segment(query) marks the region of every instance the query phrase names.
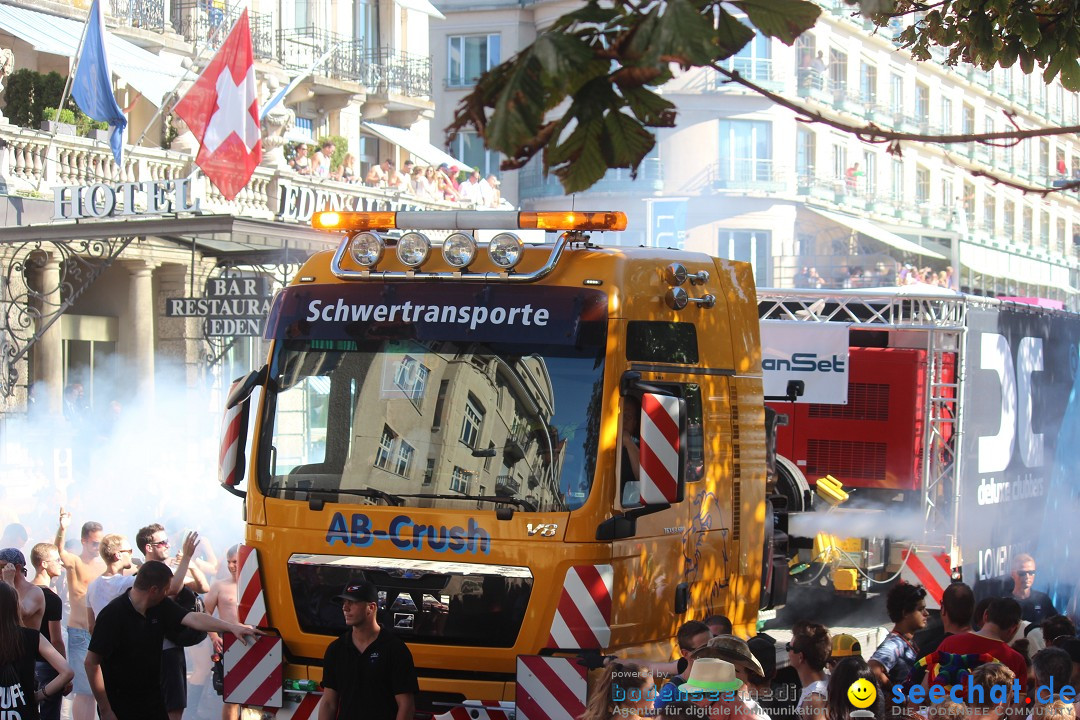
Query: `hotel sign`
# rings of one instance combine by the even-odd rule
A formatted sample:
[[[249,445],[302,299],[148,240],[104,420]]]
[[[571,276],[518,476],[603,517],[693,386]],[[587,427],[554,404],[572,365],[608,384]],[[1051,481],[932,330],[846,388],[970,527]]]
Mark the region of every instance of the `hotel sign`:
[[[88,218],[123,217],[200,211],[200,200],[193,197],[191,178],[182,178],[171,181],[128,182],[111,185],[100,183],[90,185],[53,187],[54,211],[52,220],[66,220]]]
[[[409,202],[379,197],[371,197],[325,189],[317,189],[280,182],[279,187],[277,216],[280,220],[291,222],[309,223],[314,212],[326,210],[343,211],[388,211],[421,210],[426,208]]]

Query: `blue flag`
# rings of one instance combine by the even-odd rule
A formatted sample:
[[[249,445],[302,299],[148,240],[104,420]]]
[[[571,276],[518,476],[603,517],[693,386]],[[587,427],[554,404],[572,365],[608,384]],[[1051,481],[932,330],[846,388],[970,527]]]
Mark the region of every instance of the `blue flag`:
[[[113,94],[111,74],[106,54],[104,21],[99,0],[94,0],[90,12],[85,37],[75,73],[71,94],[81,110],[92,119],[109,123],[111,127],[110,145],[117,163],[121,164],[122,150],[122,137],[127,121]]]

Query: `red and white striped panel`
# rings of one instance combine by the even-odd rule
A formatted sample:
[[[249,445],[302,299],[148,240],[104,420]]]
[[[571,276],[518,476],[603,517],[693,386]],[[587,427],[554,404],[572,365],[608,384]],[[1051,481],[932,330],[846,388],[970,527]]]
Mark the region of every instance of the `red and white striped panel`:
[[[288,700],[283,707],[277,710],[273,720],[315,720],[318,716],[318,710],[322,698],[322,694],[309,693],[304,695],[303,699],[298,704]]]
[[[939,552],[934,553],[912,549],[908,554],[907,561],[901,571],[901,579],[912,584],[921,584],[927,592],[926,605],[928,609],[940,609],[943,593],[952,580],[951,560],[949,553]]]
[[[514,716],[514,703],[509,703],[493,701],[472,701],[466,700],[462,706],[456,707],[445,713],[434,716],[433,720],[511,720]]]
[[[219,462],[219,482],[224,485],[233,486],[238,485],[242,479],[237,473],[237,457],[240,450],[240,440],[243,417],[243,402],[226,410],[222,422],[221,428]]]
[[[237,561],[239,566],[238,591],[238,607],[239,619],[241,623],[257,626],[266,626],[268,622],[265,600],[262,581],[258,563],[258,555],[254,548],[241,544],[238,549]]]
[[[570,567],[567,571],[547,643],[547,648],[570,649],[604,649],[610,644],[613,576],[612,565],[587,565]]]
[[[642,411],[640,437],[640,488],[641,502],[647,505],[672,503],[678,501],[678,483],[680,459],[679,398],[646,393],[642,397]]]
[[[228,703],[266,707],[282,707],[283,701],[282,639],[274,636],[262,636],[246,646],[233,635],[225,634],[224,639],[224,701]]]
[[[516,704],[517,720],[574,720],[584,714],[587,692],[586,669],[574,659],[536,656],[519,656],[517,660],[516,687]]]

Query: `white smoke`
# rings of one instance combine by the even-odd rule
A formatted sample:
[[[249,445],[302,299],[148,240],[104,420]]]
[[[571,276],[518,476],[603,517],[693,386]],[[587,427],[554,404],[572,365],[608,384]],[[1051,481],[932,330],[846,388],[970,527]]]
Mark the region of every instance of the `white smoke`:
[[[39,402],[26,413],[7,414],[0,428],[0,502],[5,509],[0,517],[4,525],[18,520],[30,533],[26,551],[36,542],[53,541],[61,505],[74,514],[66,538],[77,541],[82,523],[92,520],[102,523],[105,531],[123,534],[133,542],[138,529],[155,521],[163,524],[173,540],[172,551],[178,551],[184,530],[198,530],[211,544],[220,559],[226,547],[243,540],[242,501],[226,493],[217,483],[218,440],[224,391],[212,388],[210,374],[204,376],[205,382],[193,387],[186,380],[186,370],[163,362],[159,355],[153,399],[138,395],[133,380],[137,375],[121,358],[95,369],[92,387],[89,377],[72,377],[71,382],[82,382],[86,391],[82,414],[50,415]],[[39,398],[48,397],[41,387],[34,389]]]
[[[880,538],[887,537],[894,540],[919,541],[923,536],[924,520],[920,511],[908,509],[894,509],[882,510],[855,508],[850,509],[841,507],[828,510],[793,514],[789,519],[789,535],[800,537],[813,537],[818,533],[827,533],[842,538],[857,537]]]

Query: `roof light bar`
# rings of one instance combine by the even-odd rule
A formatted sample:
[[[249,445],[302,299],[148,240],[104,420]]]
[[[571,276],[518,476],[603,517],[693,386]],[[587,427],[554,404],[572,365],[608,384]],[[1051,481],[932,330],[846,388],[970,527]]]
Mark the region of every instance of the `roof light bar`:
[[[590,212],[568,211],[547,212],[475,211],[412,211],[390,212],[332,211],[314,213],[312,217],[312,228],[347,232],[358,231],[402,229],[407,230],[470,230],[481,229],[502,230],[539,229],[553,231],[623,231],[627,225],[626,215],[621,212]]]

